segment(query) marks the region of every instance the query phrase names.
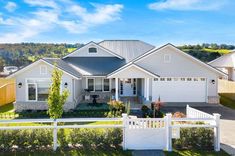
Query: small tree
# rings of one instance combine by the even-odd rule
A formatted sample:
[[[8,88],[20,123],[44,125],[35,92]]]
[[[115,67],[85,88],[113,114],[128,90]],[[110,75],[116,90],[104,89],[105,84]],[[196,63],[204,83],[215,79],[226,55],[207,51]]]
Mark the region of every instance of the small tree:
[[[52,74],[52,83],[49,90],[48,103],[48,113],[50,117],[54,119],[61,118],[63,113],[63,106],[65,103],[69,95],[69,91],[67,89],[62,91],[62,94],[60,91],[62,75],[63,75],[63,72],[58,69],[55,64],[55,67]]]

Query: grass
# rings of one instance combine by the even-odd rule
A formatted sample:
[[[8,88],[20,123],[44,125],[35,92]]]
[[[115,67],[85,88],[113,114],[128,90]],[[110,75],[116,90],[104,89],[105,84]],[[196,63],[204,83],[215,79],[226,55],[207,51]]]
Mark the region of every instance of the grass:
[[[66,50],[70,53],[77,49],[78,48],[69,48]]]
[[[13,103],[9,103],[11,104],[7,104],[0,107],[0,113],[14,112],[14,107]]]
[[[204,51],[209,52],[217,52],[221,54],[226,54],[230,52],[230,50],[226,49],[216,49],[216,50],[208,48],[203,48]]]
[[[235,94],[231,93],[222,93],[224,94],[220,94],[220,103],[223,105],[232,109],[235,109]]]
[[[212,151],[196,150],[175,150],[175,149],[171,152],[165,152],[165,155],[168,156],[229,156],[228,154],[223,151],[218,152]]]
[[[97,150],[88,149],[86,150],[79,149],[77,150],[58,150],[57,152],[49,151],[44,151],[24,152],[9,152],[5,153],[1,152],[0,155],[1,156],[59,156],[68,156],[66,155],[73,156],[131,156],[131,151],[124,151],[121,149],[113,150],[115,149]]]

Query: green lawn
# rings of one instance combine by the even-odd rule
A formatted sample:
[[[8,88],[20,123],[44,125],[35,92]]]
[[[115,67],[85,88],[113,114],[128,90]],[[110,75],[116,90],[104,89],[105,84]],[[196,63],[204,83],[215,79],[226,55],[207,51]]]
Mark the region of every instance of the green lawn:
[[[211,52],[217,52],[222,54],[226,54],[230,52],[230,50],[224,49],[218,49],[216,50],[208,48],[203,48],[204,51]]]
[[[13,103],[9,103],[11,104],[7,104],[5,105],[0,107],[0,113],[13,112],[14,112],[14,107]]]
[[[78,48],[69,48],[66,50],[70,53],[77,49]]]
[[[93,149],[83,150],[81,149],[75,150],[76,149],[67,151],[66,150],[54,152],[52,151],[37,152],[39,151],[33,152],[11,152],[5,153],[1,152],[0,155],[1,156],[131,156],[131,151],[124,151],[121,149],[115,150],[111,149],[101,150],[91,150]]]
[[[223,105],[232,109],[235,109],[235,94],[231,93],[222,93],[224,94],[220,94],[221,99],[220,97],[220,103]]]
[[[208,151],[192,150],[174,150],[171,152],[165,152],[165,155],[168,156],[229,156],[228,154],[223,151],[217,152],[212,151]]]

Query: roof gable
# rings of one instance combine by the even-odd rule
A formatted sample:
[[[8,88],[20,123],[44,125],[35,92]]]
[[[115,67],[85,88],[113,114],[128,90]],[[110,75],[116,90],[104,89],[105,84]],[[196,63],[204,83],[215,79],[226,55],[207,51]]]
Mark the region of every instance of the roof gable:
[[[132,63],[130,63],[126,65],[109,74],[107,77],[109,78],[113,78],[117,77],[122,78],[146,78],[146,77],[150,78],[159,77],[159,76],[145,69],[144,68]]]
[[[122,59],[124,58],[119,55],[99,45],[92,41],[92,42],[87,43],[87,44],[80,48],[67,55],[64,57],[63,58],[63,59],[69,57],[119,57],[117,58]],[[89,48],[96,48],[97,50],[97,52],[93,53],[89,53]]]
[[[191,60],[193,62],[197,63],[199,65],[221,75],[226,76],[227,76],[226,74],[219,70],[213,67],[208,64],[207,64],[196,58],[182,51],[173,45],[169,43],[167,44],[162,46],[158,48],[155,48],[144,54],[140,56],[134,60],[132,61],[135,63],[139,62],[140,61],[148,58],[152,56],[151,55],[155,54],[166,48],[171,48],[176,52],[181,55],[182,55],[186,58]],[[172,59],[174,59],[173,57]]]
[[[45,59],[40,59],[17,71],[9,75],[7,78],[13,78],[18,75],[26,71],[27,71],[36,66],[42,62],[52,67],[54,67],[54,64],[57,63],[57,68],[61,70],[72,77],[76,79],[79,79],[81,75],[82,74],[80,74],[75,70],[71,68],[73,67],[69,67],[67,63],[63,62],[63,63],[58,61],[61,59],[47,59],[43,58]],[[57,60],[57,62],[54,61]],[[48,61],[49,60],[51,61]]]

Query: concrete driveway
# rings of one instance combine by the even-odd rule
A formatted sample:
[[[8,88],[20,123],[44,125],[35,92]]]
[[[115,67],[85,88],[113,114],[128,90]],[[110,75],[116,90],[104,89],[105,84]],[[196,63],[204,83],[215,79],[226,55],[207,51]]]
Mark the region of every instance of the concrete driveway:
[[[204,106],[191,106],[202,111],[206,112],[210,114],[217,113],[221,114],[221,148],[223,149],[231,155],[235,155],[235,110],[225,107],[221,105],[210,105],[208,104]],[[185,112],[185,105],[184,107],[176,106],[167,106],[162,108],[162,110],[165,112],[177,112],[175,111]]]

